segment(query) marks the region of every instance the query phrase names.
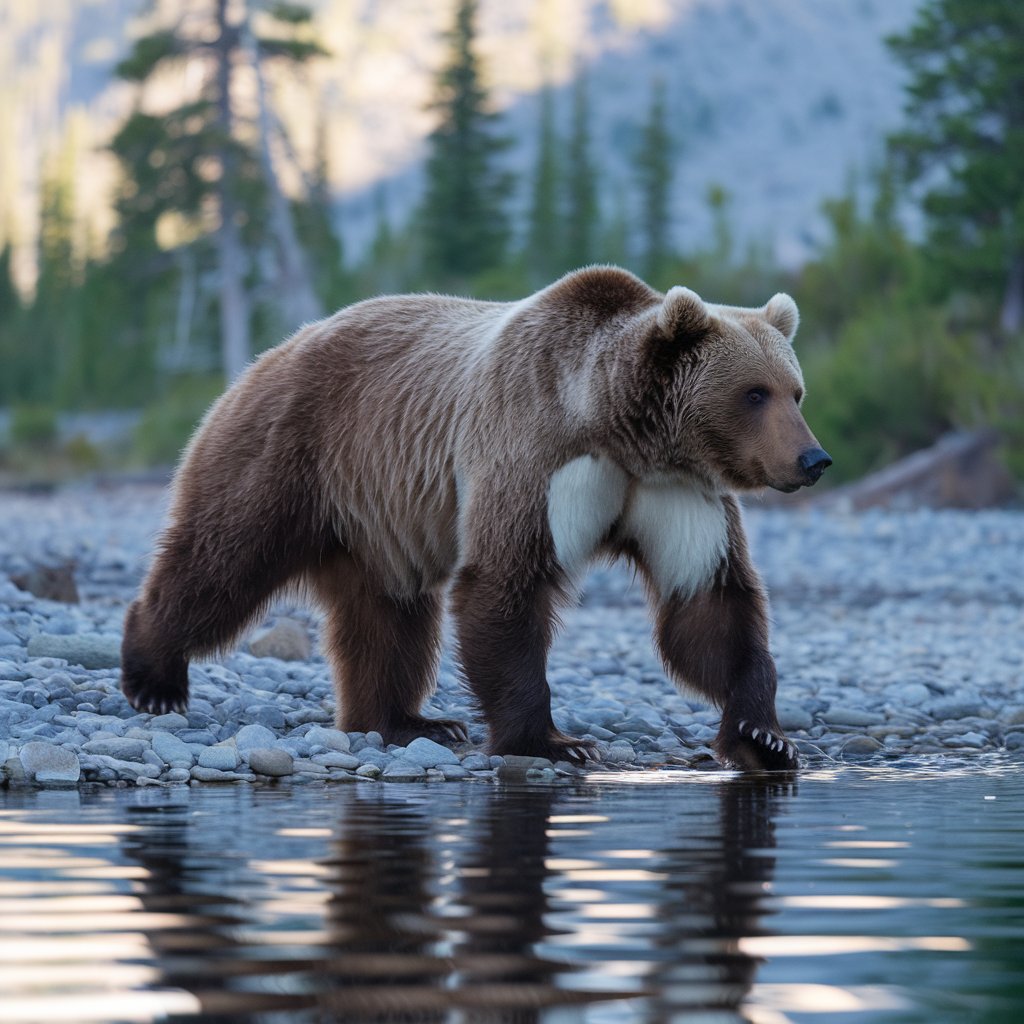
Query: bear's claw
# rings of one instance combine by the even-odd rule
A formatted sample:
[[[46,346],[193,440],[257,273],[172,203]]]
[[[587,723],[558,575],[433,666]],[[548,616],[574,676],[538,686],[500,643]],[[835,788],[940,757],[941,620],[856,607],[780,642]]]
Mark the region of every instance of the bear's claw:
[[[799,768],[799,757],[796,747],[783,736],[763,727],[756,727],[746,720],[740,720],[733,731],[724,724],[716,743],[720,758],[726,765],[747,771],[793,771]]]

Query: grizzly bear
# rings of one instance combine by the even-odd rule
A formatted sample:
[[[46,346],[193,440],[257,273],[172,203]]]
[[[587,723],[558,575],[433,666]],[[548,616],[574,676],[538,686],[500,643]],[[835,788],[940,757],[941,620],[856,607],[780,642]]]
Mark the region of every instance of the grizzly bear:
[[[224,650],[283,587],[307,591],[325,610],[324,641],[338,691],[337,725],[348,731],[378,731],[387,742],[403,743],[420,734],[466,738],[462,723],[421,717],[420,705],[436,683],[444,592],[450,586],[460,665],[489,728],[490,751],[578,760],[591,756],[590,745],[555,729],[545,667],[557,610],[595,556],[626,557],[645,581],[654,610],[656,643],[671,678],[722,708],[715,750],[723,762],[745,769],[790,769],[798,762],[775,717],[776,670],[769,651],[766,595],[749,557],[736,492],[772,487],[787,492],[815,482],[830,462],[800,414],[805,385],[791,344],[799,318],[793,299],[779,293],[760,309],[711,305],[683,286],[661,294],[621,268],[596,266],[574,272],[520,302],[500,303],[426,294],[374,298],[307,326],[254,362],[214,405],[190,442],[174,480],[171,513],[141,595],[128,609],[122,652],[122,689],[135,709],[157,713],[187,707],[189,659]]]

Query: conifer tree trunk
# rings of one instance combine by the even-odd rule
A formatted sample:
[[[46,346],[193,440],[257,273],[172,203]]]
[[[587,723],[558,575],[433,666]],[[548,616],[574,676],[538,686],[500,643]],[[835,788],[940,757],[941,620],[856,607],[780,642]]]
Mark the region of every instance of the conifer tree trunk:
[[[231,70],[232,36],[235,30],[227,20],[228,0],[216,0],[217,24],[219,32],[216,45],[218,122],[221,133],[221,173],[218,192],[221,222],[217,232],[216,243],[220,284],[220,315],[222,362],[228,384],[242,372],[251,356],[250,318],[249,300],[244,287],[244,253],[237,221],[237,206],[233,191],[237,178],[237,163],[232,148],[233,113],[231,101]]]
[[[1003,331],[1009,334],[1016,334],[1024,325],[1024,256],[1017,254],[1012,258],[1006,285],[1000,318],[1000,325]]]
[[[263,174],[269,194],[271,229],[278,252],[280,275],[275,292],[281,316],[287,330],[294,330],[303,323],[322,317],[323,309],[314,289],[305,253],[299,240],[289,206],[274,168],[271,141],[272,128],[266,92],[266,86],[257,43],[246,21],[243,30],[243,43],[255,74],[258,106],[260,158]]]

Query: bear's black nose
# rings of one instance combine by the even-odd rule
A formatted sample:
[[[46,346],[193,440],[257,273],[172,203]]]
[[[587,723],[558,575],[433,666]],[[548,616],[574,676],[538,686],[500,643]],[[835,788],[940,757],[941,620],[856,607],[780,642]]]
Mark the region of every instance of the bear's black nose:
[[[798,459],[799,466],[810,484],[816,483],[825,470],[831,465],[833,461],[826,451],[820,448],[812,448],[803,452]]]

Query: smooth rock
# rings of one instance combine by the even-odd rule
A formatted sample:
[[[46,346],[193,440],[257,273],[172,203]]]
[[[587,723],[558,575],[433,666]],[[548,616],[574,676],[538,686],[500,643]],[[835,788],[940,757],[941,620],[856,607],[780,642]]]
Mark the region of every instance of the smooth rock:
[[[981,714],[983,705],[977,699],[959,698],[954,696],[936,700],[929,706],[928,710],[932,718],[939,721],[956,720]]]
[[[865,736],[854,736],[845,741],[842,745],[841,749],[843,755],[848,757],[867,756],[875,753],[882,749],[882,744],[876,739],[872,737],[864,735]]]
[[[168,782],[177,783],[183,783],[188,782],[191,777],[190,769],[182,767],[172,767],[163,773],[162,777]]]
[[[93,738],[84,744],[83,751],[92,754],[96,754],[114,758],[125,761],[139,760],[149,745],[142,740],[119,737],[111,737],[109,738]]]
[[[70,665],[79,665],[84,668],[91,670],[119,667],[121,639],[118,635],[102,634],[80,634],[66,635],[41,633],[29,638],[26,650],[30,658],[50,657],[63,659]]]
[[[470,771],[488,770],[491,766],[489,757],[483,753],[474,751],[466,755],[461,761],[462,766]]]
[[[74,783],[79,780],[81,772],[79,757],[72,751],[44,741],[32,741],[24,745],[20,751],[20,759],[26,779],[37,780],[42,771],[44,778],[37,781],[58,783],[63,782]]]
[[[362,762],[358,756],[338,751],[329,751],[324,753],[313,755],[311,759],[316,763],[328,768],[336,768],[353,770],[359,767]]]
[[[392,761],[384,770],[381,777],[384,781],[393,782],[414,782],[426,779],[426,770],[421,765],[401,760]]]
[[[292,661],[305,661],[311,657],[311,645],[308,632],[304,624],[289,618],[280,618],[269,628],[261,631],[250,640],[249,649],[255,657],[269,657]]]
[[[201,782],[221,782],[225,783],[242,782],[255,782],[255,775],[220,769],[199,765],[191,769],[191,778]]]
[[[149,723],[150,727],[155,730],[165,730],[171,732],[183,729],[188,728],[189,724],[188,719],[179,713],[175,712],[170,712],[165,714],[152,717]]]
[[[381,768],[374,764],[368,763],[360,766],[356,771],[356,775],[363,778],[371,779],[375,779],[379,777],[381,773]]]
[[[208,768],[226,772],[232,772],[239,766],[241,758],[238,750],[233,744],[226,743],[205,748],[198,756],[198,767]]]
[[[813,718],[810,712],[800,705],[789,701],[778,701],[776,708],[779,724],[784,731],[805,731],[811,728],[813,724]]]
[[[168,732],[154,732],[152,739],[152,751],[168,765],[174,768],[189,768],[193,766],[194,758],[188,745],[175,735]]]
[[[71,562],[59,565],[35,565],[24,572],[12,573],[10,579],[20,590],[28,592],[40,599],[65,603],[78,603],[79,595],[74,576],[74,566]]]
[[[256,773],[272,777],[284,777],[294,773],[294,762],[292,757],[285,749],[273,748],[253,748],[248,751],[248,760],[250,769]]]
[[[843,706],[831,706],[822,716],[825,721],[831,725],[862,727],[880,724],[885,721],[884,716],[874,713],[855,708]]]
[[[460,764],[449,764],[445,763],[438,766],[446,781],[456,781],[472,777],[472,773]]]
[[[245,752],[257,748],[269,748],[273,746],[277,737],[271,730],[260,724],[248,724],[239,729],[235,736],[235,745],[240,752]]]
[[[403,759],[426,768],[435,768],[444,764],[459,764],[459,756],[448,748],[426,737],[417,737],[410,742],[406,748]]]
[[[315,725],[306,732],[304,737],[311,747],[318,745],[331,750],[348,753],[350,749],[350,741],[347,734],[339,730]]]

